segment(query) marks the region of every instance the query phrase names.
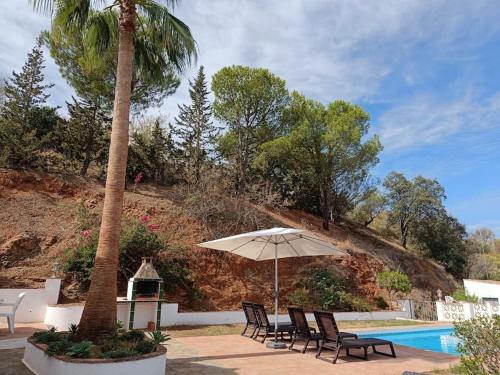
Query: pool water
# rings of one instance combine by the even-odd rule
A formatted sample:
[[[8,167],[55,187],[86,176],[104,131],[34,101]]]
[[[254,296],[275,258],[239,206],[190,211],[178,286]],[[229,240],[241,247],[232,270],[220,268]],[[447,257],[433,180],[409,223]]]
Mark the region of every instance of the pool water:
[[[394,343],[420,349],[445,353],[453,355],[459,355],[457,348],[458,339],[452,335],[454,329],[446,327],[448,328],[430,329],[421,329],[398,331],[372,332],[364,332],[359,337],[374,337],[391,341]]]

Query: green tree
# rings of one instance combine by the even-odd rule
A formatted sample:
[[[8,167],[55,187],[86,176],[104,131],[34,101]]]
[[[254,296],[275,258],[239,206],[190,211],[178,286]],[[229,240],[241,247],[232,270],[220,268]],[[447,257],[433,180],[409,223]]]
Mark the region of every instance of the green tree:
[[[323,228],[328,229],[331,215],[339,216],[352,206],[353,202],[366,194],[368,186],[369,169],[378,162],[378,154],[382,148],[377,136],[364,140],[369,128],[369,116],[361,107],[342,101],[331,102],[326,108],[320,103],[306,98],[295,92],[290,106],[287,110],[284,119],[288,133],[262,145],[261,159],[274,160],[273,167],[291,170],[300,182],[291,188],[297,193],[297,186],[303,185],[302,190],[317,201],[323,220]]]
[[[103,112],[101,108],[90,101],[84,100],[77,100],[73,97],[73,103],[67,103],[68,112],[70,117],[68,121],[62,124],[59,128],[59,136],[61,140],[61,147],[62,151],[68,159],[76,161],[80,164],[80,175],[85,177],[92,162],[100,164],[105,163],[109,146],[110,125],[111,119]]]
[[[469,252],[466,241],[467,237],[466,227],[455,218],[444,212],[436,216],[431,217],[420,222],[418,226],[415,228],[413,236],[417,247],[423,254],[436,260],[444,266],[447,271],[458,277],[465,277],[464,272]]]
[[[398,270],[392,271],[387,270],[379,273],[378,276],[378,283],[380,288],[384,289],[388,292],[391,305],[395,297],[399,294],[406,294],[410,293],[412,288],[412,284],[408,276]]]
[[[387,204],[387,200],[385,196],[377,192],[373,192],[366,197],[361,203],[356,206],[353,212],[353,216],[354,220],[362,224],[366,227],[370,225],[386,208]]]
[[[389,208],[389,223],[392,225],[397,225],[399,229],[402,246],[406,248],[409,237],[425,220],[439,216],[444,211],[443,202],[445,195],[444,190],[437,180],[433,180],[418,176],[411,180],[406,179],[404,175],[396,172],[392,172],[386,178],[383,184],[386,190]]]
[[[153,123],[147,122],[141,125],[138,129],[133,132],[131,142],[129,149],[129,162],[127,168],[127,175],[131,180],[141,172],[145,178],[160,184],[164,184],[175,181],[178,168],[178,151],[172,138],[171,133],[162,127],[159,119],[155,119]]]
[[[134,36],[143,31],[148,37],[144,44],[152,43],[165,53],[154,55],[167,58],[180,68],[191,60],[195,53],[195,44],[188,27],[169,12],[167,8],[152,0],[116,0],[109,5],[104,1],[81,0],[30,0],[35,8],[52,16],[52,24],[63,29],[66,34],[80,34],[88,51],[88,62],[97,61],[100,54],[106,52],[113,42],[113,35],[116,35],[117,56],[115,94],[111,136],[105,193],[99,240],[90,286],[77,334],[78,339],[96,339],[112,332],[116,325],[117,274],[119,249],[119,240],[128,150],[130,112],[135,51],[144,49]],[[148,65],[152,72],[159,73],[163,65],[153,57],[146,54],[150,61]],[[169,5],[173,5],[176,1],[164,1]]]
[[[42,143],[39,137],[38,121],[40,117],[41,108],[50,95],[45,92],[54,85],[44,83],[43,67],[44,61],[40,42],[39,40],[29,54],[26,62],[19,73],[13,72],[12,77],[4,82],[3,88],[5,99],[1,109],[0,132],[0,144],[3,150],[0,160],[10,166],[31,166],[36,159],[36,154]]]
[[[208,91],[203,67],[201,65],[194,83],[190,83],[190,87],[189,91],[191,102],[189,106],[185,104],[179,106],[179,114],[175,121],[176,125],[176,134],[180,140],[180,145],[186,159],[187,171],[188,176],[193,175],[195,179],[188,177],[188,181],[197,183],[200,179],[201,168],[207,157],[210,145],[214,144],[218,129],[211,121],[212,112],[208,97]]]
[[[463,373],[469,375],[496,375],[500,373],[500,315],[494,315],[490,317],[485,317],[481,316],[466,320],[454,323],[455,329],[455,335],[459,340],[457,348],[461,355],[461,361],[464,371]]]
[[[96,55],[93,50],[86,45],[88,35],[84,33],[75,33],[57,24],[53,24],[51,30],[43,33],[43,40],[49,49],[52,57],[58,66],[62,75],[73,88],[79,97],[92,102],[94,106],[99,106],[106,112],[112,110],[116,80],[116,76],[118,32],[118,13],[112,14],[104,20],[110,25],[105,25],[105,32],[110,34],[106,41],[107,45]],[[165,98],[174,93],[180,83],[176,65],[170,60],[164,45],[159,40],[151,39],[148,28],[138,28],[134,34],[134,66],[132,82],[131,105],[132,111],[136,113],[153,106],[160,106]],[[143,24],[147,19],[138,21]],[[92,27],[88,32],[93,32]]]
[[[232,163],[234,170],[236,190],[239,195],[245,194],[247,182],[250,174],[251,165],[260,145],[274,138],[279,131],[281,124],[281,116],[289,100],[288,92],[285,86],[285,81],[274,75],[266,69],[243,66],[222,67],[212,78],[212,90],[214,94],[213,108],[215,117],[228,126],[228,132],[222,136],[219,142],[218,149],[222,156]]]

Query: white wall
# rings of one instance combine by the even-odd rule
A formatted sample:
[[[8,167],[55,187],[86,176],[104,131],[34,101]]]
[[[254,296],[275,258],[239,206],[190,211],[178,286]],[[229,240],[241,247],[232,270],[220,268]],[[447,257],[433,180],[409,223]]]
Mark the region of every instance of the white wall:
[[[479,280],[463,279],[465,291],[468,295],[472,295],[476,296],[480,298],[497,298],[500,302],[500,282],[496,281],[484,280]]]
[[[7,303],[14,303],[19,293],[27,293],[16,311],[16,323],[25,323],[40,322],[44,320],[47,306],[51,304],[56,304],[58,301],[61,279],[52,278],[46,280],[44,289],[0,289],[0,299],[3,299]],[[1,311],[11,308],[9,307],[0,307]]]
[[[200,312],[190,312],[178,313],[178,304],[172,304],[164,303],[162,305],[161,326],[186,325],[207,325],[245,323],[245,317],[242,311]],[[83,310],[83,305],[61,305],[57,306],[48,306],[44,323],[50,327],[54,326],[59,330],[67,330],[67,327],[72,323],[78,324]],[[389,320],[399,318],[409,318],[409,313],[402,311],[376,311],[372,312],[335,312],[336,320]],[[147,328],[147,321],[155,321],[154,316],[156,304],[141,303],[136,305],[134,328]],[[117,319],[127,323],[128,315],[128,308],[126,304],[118,304]],[[289,314],[281,314],[277,317],[279,321],[289,321]],[[307,320],[314,320],[313,314],[307,314]],[[269,314],[270,321],[273,321],[273,315]]]

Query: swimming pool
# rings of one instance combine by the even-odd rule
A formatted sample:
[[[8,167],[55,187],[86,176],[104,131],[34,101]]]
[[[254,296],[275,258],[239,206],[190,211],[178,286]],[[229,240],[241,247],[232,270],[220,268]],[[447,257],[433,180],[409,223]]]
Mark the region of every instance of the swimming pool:
[[[443,328],[420,328],[401,331],[390,330],[392,331],[363,332],[359,337],[374,337],[392,341],[393,343],[430,351],[440,352],[455,355],[459,355],[457,348],[458,339],[454,336],[452,336],[453,331],[454,331],[452,327],[445,327]]]

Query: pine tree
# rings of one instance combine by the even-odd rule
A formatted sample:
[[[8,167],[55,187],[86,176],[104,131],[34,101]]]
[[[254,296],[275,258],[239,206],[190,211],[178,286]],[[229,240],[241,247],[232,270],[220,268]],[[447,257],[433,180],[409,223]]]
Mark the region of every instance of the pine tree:
[[[208,99],[208,90],[202,65],[193,84],[190,80],[190,87],[189,91],[191,102],[189,106],[185,104],[179,106],[179,114],[176,120],[177,130],[177,136],[181,139],[179,143],[186,159],[186,164],[188,175],[194,176],[194,182],[199,181],[202,166],[209,152],[209,145],[214,143],[214,140],[218,132],[218,128],[210,121],[212,114],[211,106]]]
[[[129,149],[129,159],[127,167],[127,175],[130,181],[140,173],[147,179],[162,184],[170,183],[174,182],[175,176],[178,169],[178,165],[179,151],[171,136],[171,132],[162,127],[160,119],[155,119],[152,123],[149,119],[137,130],[133,132],[131,143]]]
[[[61,125],[59,132],[63,151],[67,158],[81,163],[80,171],[80,175],[86,176],[90,165],[94,162],[101,163],[105,162],[109,146],[110,134],[110,120],[99,106],[88,100],[77,100],[73,97],[73,103],[67,103],[68,112],[70,116],[69,121]]]
[[[30,166],[36,158],[36,153],[42,142],[37,136],[37,128],[38,110],[47,100],[50,95],[45,93],[46,89],[51,88],[54,84],[43,84],[44,76],[42,71],[44,67],[43,51],[39,40],[28,56],[27,60],[20,73],[13,72],[9,80],[4,81],[4,102],[1,110],[0,133],[0,143],[2,150],[0,157],[4,163],[10,166]]]

